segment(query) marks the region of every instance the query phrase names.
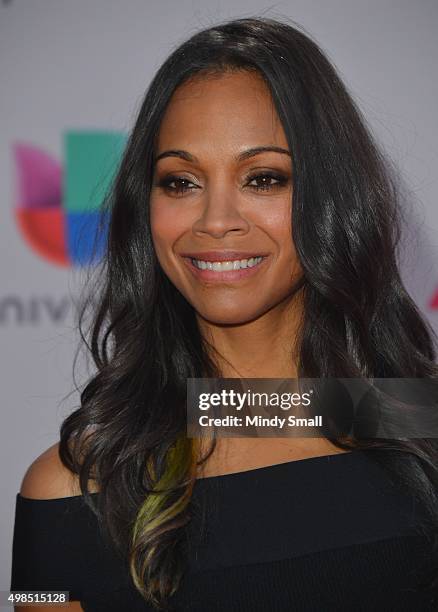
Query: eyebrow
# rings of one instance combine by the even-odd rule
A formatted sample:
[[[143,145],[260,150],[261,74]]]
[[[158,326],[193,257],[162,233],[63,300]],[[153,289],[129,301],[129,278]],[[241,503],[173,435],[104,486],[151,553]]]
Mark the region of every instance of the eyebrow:
[[[271,145],[269,146],[261,146],[248,149],[242,152],[236,156],[235,160],[239,162],[247,159],[264,152],[276,152],[281,154],[285,154],[291,157],[290,151],[281,147]],[[154,165],[161,159],[168,157],[177,157],[193,163],[199,163],[197,158],[185,150],[175,149],[167,150],[159,154],[154,160]]]

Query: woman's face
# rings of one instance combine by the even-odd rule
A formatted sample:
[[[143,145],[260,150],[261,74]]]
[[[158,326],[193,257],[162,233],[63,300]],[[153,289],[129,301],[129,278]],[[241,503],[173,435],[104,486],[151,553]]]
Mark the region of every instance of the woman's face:
[[[195,78],[179,87],[175,92],[165,112],[157,139],[155,172],[151,194],[151,230],[156,253],[163,271],[203,319],[216,324],[238,324],[248,322],[289,301],[293,284],[301,274],[291,236],[292,162],[285,135],[266,85],[258,75],[241,71],[208,78]],[[261,147],[277,150],[254,151]]]

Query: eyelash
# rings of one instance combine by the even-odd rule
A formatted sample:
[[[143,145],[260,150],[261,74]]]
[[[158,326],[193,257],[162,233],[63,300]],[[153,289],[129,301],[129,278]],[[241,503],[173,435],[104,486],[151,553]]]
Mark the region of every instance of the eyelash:
[[[270,186],[265,184],[260,187],[254,186],[249,187],[258,192],[263,191],[269,191],[283,186],[288,182],[288,178],[285,176],[280,174],[269,172],[255,174],[247,178],[249,183],[255,179],[270,178],[275,180],[278,182]],[[191,183],[188,178],[171,175],[158,182],[158,186],[169,192],[178,193],[182,194],[188,191],[192,191],[196,187],[184,187],[181,189],[170,187],[170,183],[180,181],[184,181]]]

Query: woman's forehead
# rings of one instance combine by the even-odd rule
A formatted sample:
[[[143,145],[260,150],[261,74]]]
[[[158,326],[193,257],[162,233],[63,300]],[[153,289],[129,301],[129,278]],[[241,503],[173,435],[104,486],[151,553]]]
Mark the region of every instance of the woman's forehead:
[[[275,144],[287,146],[285,135],[268,88],[260,76],[245,72],[237,72],[209,78],[198,78],[184,84],[177,89],[169,103],[160,126],[158,137],[158,148],[187,147],[205,146],[207,138],[210,146],[220,147],[229,143],[231,148],[257,146],[263,144]]]

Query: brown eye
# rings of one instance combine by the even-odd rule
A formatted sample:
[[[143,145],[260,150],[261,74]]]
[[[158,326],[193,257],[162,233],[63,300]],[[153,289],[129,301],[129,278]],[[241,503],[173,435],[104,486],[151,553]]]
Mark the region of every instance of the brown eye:
[[[269,172],[254,174],[248,178],[247,186],[258,192],[264,191],[265,192],[280,188],[288,183],[288,177],[281,174]],[[174,175],[170,175],[159,181],[158,186],[162,188],[167,193],[178,197],[183,195],[198,188],[199,187],[187,178]],[[250,184],[254,182],[257,184]]]
[[[269,191],[280,187],[285,185],[288,181],[287,177],[283,175],[275,173],[262,173],[249,177],[248,182],[248,186],[257,191]],[[256,181],[257,185],[250,185],[249,183],[254,182],[252,181]]]
[[[161,180],[157,185],[162,188],[169,193],[172,193],[176,195],[182,195],[186,192],[197,188],[197,186],[188,179],[184,177],[173,176],[171,175]],[[188,185],[193,185],[193,187],[189,187]],[[171,185],[175,183],[175,186]]]

